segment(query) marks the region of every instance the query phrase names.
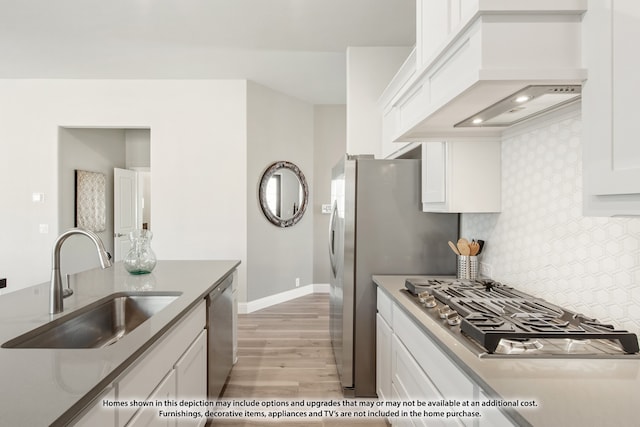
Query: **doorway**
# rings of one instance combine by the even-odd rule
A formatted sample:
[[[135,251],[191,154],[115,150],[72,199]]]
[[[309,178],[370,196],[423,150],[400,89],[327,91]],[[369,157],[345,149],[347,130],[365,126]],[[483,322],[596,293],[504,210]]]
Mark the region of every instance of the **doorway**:
[[[76,169],[102,173],[106,179],[105,203],[106,209],[106,225],[104,230],[96,233],[104,242],[106,250],[115,255],[114,232],[114,168],[134,170],[142,176],[146,175],[139,186],[148,185],[140,191],[141,196],[136,199],[136,207],[142,215],[146,216],[147,227],[151,227],[150,172],[150,129],[78,127],[60,127],[58,142],[58,231],[62,232],[75,226],[75,182],[74,178]],[[63,274],[71,274],[98,266],[97,258],[89,240],[72,236],[64,246],[61,254]],[[140,227],[143,221],[140,217]]]

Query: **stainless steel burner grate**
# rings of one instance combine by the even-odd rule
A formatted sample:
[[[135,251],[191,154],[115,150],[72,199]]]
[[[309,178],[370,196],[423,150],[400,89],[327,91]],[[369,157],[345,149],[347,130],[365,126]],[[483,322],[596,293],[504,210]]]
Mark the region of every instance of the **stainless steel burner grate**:
[[[421,294],[421,299],[432,301],[431,295],[446,307],[449,316],[460,316],[460,331],[478,343],[489,353],[502,352],[507,354],[516,353],[538,353],[552,351],[565,354],[594,352],[635,354],[639,352],[637,336],[627,331],[617,330],[612,326],[556,306],[546,301],[493,281],[475,281],[432,279],[408,279],[405,287],[414,295]],[[537,344],[528,346],[524,342]],[[431,307],[437,309],[435,302]]]

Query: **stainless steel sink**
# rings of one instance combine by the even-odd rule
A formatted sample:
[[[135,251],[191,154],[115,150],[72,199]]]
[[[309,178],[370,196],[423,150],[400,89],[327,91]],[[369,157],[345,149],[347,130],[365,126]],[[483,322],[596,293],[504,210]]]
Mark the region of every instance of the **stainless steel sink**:
[[[177,299],[182,292],[173,293],[119,293],[113,294],[85,307],[17,337],[3,344],[2,348],[64,348],[68,349],[105,347],[114,343],[135,329],[145,321]]]

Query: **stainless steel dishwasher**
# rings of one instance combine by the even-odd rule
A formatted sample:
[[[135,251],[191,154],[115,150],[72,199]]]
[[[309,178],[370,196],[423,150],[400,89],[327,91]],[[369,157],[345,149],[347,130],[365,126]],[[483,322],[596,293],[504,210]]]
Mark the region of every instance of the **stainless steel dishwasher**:
[[[207,296],[208,360],[208,398],[217,399],[222,391],[233,364],[233,301],[232,292],[233,274],[231,273]]]

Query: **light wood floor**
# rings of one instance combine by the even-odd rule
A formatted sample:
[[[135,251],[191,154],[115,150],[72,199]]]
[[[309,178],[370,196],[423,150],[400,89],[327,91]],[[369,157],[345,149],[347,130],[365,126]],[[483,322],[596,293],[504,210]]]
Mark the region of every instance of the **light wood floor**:
[[[238,361],[232,370],[222,397],[226,399],[240,398],[245,399],[296,399],[343,400],[342,394],[331,346],[329,330],[329,294],[313,294],[248,314],[238,316]],[[386,421],[377,419],[351,419],[317,419],[301,422],[279,420],[277,424],[289,427],[300,426],[387,426]],[[274,422],[261,422],[236,419],[232,420],[215,420],[213,426],[244,426],[275,425]]]

